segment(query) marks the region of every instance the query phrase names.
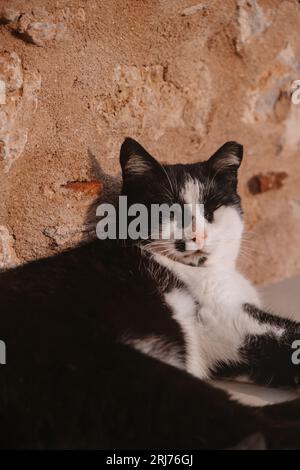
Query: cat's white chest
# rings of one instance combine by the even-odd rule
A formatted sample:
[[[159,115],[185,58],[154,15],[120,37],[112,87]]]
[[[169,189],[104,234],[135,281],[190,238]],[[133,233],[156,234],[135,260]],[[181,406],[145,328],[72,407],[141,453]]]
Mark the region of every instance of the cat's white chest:
[[[198,268],[186,267],[189,269],[183,269],[179,274],[193,295],[202,306],[208,308],[217,313],[220,309],[232,311],[241,308],[243,304],[248,303],[259,305],[259,298],[256,289],[239,273],[234,270],[227,270],[219,268]]]
[[[253,303],[259,306],[259,300],[256,291],[246,279],[235,271],[230,272],[221,269],[201,268],[195,268],[187,266],[179,266],[176,273],[186,287],[173,289],[165,295],[165,300],[171,310],[173,318],[179,323],[186,339],[187,347],[187,371],[201,378],[208,378],[213,365],[219,361],[234,361],[239,359],[239,348],[247,332],[258,334],[262,333],[262,327],[254,320],[243,312],[243,303]]]
[[[184,283],[194,299],[202,306],[208,308],[212,311],[226,310],[228,309],[232,311],[241,308],[243,304],[250,303],[259,306],[260,302],[256,289],[252,286],[250,282],[234,269],[234,267],[226,268],[213,266],[201,267],[193,267],[182,264],[167,261],[167,267]]]

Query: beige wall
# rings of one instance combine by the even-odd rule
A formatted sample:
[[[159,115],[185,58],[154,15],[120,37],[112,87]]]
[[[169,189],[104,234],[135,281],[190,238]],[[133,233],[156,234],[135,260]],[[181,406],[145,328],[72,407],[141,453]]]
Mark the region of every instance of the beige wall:
[[[300,273],[300,105],[291,104],[290,94],[292,81],[300,78],[300,4],[295,0],[204,1],[176,0],[97,0],[78,1],[0,0],[1,21],[0,36],[0,266],[4,267],[56,252],[93,231],[86,217],[87,211],[101,187],[96,181],[104,183],[102,197],[106,197],[115,186],[115,180],[102,174],[119,175],[118,150],[124,136],[131,136],[139,140],[156,156],[166,162],[191,162],[204,159],[226,140],[237,140],[245,146],[245,157],[240,173],[240,192],[243,198],[247,229],[241,265],[254,282],[260,284]],[[282,187],[254,195],[249,191],[248,182],[255,174],[284,171],[287,175]]]

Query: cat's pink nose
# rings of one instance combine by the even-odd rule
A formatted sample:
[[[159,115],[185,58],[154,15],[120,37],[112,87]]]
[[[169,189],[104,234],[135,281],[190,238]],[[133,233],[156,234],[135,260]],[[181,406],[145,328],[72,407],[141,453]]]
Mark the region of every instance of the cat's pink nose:
[[[196,243],[198,249],[202,249],[204,245],[205,240],[207,237],[207,233],[205,230],[202,232],[193,232],[191,238],[194,243]]]

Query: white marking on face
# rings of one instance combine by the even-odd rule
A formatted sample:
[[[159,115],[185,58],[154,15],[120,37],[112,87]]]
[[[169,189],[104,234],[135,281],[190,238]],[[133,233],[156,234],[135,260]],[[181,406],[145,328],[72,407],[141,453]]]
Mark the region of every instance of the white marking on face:
[[[197,213],[197,224],[193,231],[193,236],[186,239],[186,249],[190,251],[202,250],[206,253],[208,253],[206,265],[208,265],[222,262],[228,264],[235,264],[240,247],[241,238],[243,230],[243,223],[240,214],[236,208],[229,206],[220,206],[214,213],[214,220],[210,223],[205,220],[203,212]],[[200,207],[199,205],[203,200],[205,188],[199,181],[189,178],[186,183],[180,195],[186,203],[195,205],[196,208]],[[232,162],[234,158],[239,160],[232,154]]]
[[[181,192],[181,196],[185,203],[188,204],[198,204],[202,203],[203,199],[204,186],[200,181],[193,179],[190,176],[185,183],[184,187]]]
[[[222,206],[214,212],[214,218],[213,222],[207,224],[207,239],[206,237],[204,248],[209,254],[206,265],[214,265],[222,263],[230,266],[234,266],[239,252],[243,228],[243,222],[236,208],[228,206]]]
[[[204,216],[204,208],[202,203],[205,186],[200,182],[191,178],[188,178],[182,191],[181,192],[181,196],[185,204],[189,206],[192,217],[191,223],[186,227],[185,231],[186,251],[194,251],[203,249],[205,239],[207,235],[206,230],[206,222]]]

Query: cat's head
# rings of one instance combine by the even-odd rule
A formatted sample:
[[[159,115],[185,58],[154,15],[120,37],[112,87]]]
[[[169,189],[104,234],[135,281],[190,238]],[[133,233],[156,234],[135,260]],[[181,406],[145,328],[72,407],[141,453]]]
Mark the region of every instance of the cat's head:
[[[237,172],[242,160],[243,147],[235,142],[227,142],[206,161],[189,164],[162,165],[145,150],[142,146],[132,139],[127,138],[122,145],[120,155],[123,179],[122,194],[127,196],[129,205],[136,204],[142,204],[147,207],[149,215],[147,233],[142,236],[138,242],[147,250],[178,262],[194,266],[207,266],[217,263],[234,263],[238,254],[243,226],[240,199],[237,193]],[[159,217],[159,237],[157,237],[157,227],[151,226],[151,208],[161,205],[182,207],[184,212],[186,208],[192,207],[191,217],[187,217],[189,228],[181,238],[174,237],[174,224],[178,227],[177,213],[171,213],[171,217]],[[185,228],[186,221],[180,226]],[[166,239],[165,233],[169,234]]]

